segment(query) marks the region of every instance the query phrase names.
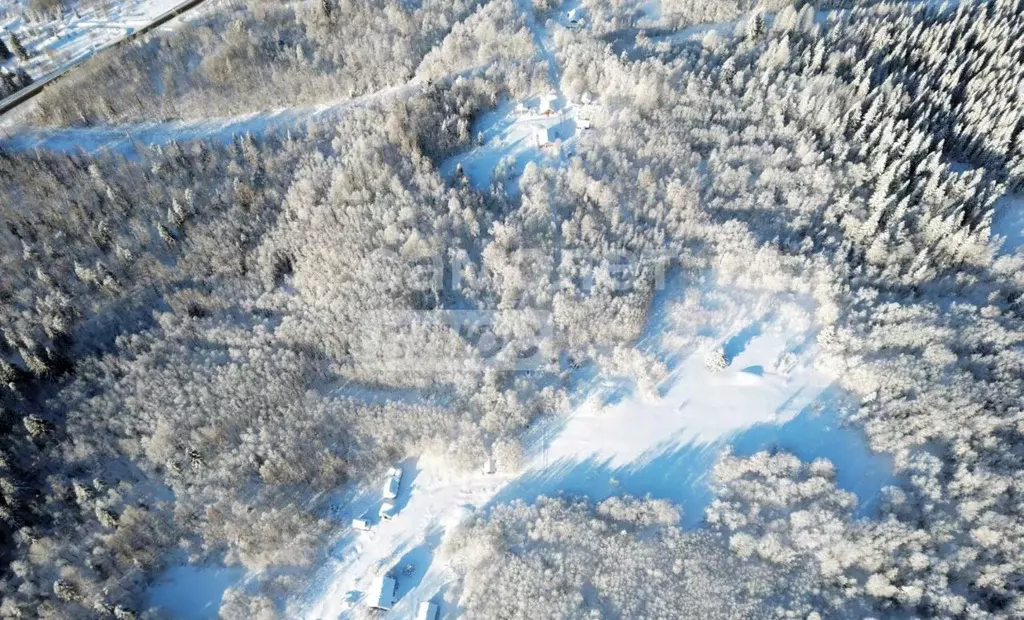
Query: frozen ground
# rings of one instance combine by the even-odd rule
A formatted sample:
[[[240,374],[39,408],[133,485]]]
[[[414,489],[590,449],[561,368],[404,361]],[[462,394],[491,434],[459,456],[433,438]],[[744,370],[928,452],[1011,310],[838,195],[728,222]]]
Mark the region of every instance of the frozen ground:
[[[203,620],[217,617],[225,589],[242,579],[244,572],[241,568],[229,568],[214,566],[177,565],[167,570],[150,588],[147,604],[162,608],[165,613],[177,620]]]

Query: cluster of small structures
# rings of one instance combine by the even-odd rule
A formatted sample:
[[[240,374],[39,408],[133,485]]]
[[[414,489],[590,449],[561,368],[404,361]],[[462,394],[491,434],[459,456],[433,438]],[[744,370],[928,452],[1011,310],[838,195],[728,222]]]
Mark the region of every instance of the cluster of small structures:
[[[401,467],[393,467],[389,469],[383,488],[383,496],[385,501],[382,502],[378,510],[378,517],[382,520],[389,520],[393,518],[397,515],[397,509],[393,501],[397,498],[401,485],[403,473]],[[361,531],[368,531],[372,528],[369,513],[365,513],[354,519],[352,524],[354,529]]]
[[[397,602],[398,578],[393,570],[389,570],[375,579],[371,587],[367,592],[366,603],[369,608],[384,611],[390,610]],[[388,470],[383,486],[382,493],[384,500],[377,511],[380,520],[392,520],[399,512],[394,502],[397,498],[401,489],[403,474],[401,467],[393,466]],[[439,620],[439,606],[430,600],[418,604],[415,620]],[[365,513],[353,520],[353,528],[360,531],[370,531],[371,525],[369,513]],[[406,574],[416,569],[411,565],[406,568]]]

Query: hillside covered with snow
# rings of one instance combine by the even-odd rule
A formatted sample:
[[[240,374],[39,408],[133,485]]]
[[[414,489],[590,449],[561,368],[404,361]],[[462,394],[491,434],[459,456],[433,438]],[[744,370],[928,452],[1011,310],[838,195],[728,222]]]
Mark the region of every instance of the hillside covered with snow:
[[[183,20],[122,45],[110,44],[175,3],[31,2],[4,5],[10,67],[66,73],[0,123],[0,618],[237,620],[373,618],[929,618],[992,619],[1024,616],[1024,144],[1024,1],[959,2],[731,0],[209,0]]]

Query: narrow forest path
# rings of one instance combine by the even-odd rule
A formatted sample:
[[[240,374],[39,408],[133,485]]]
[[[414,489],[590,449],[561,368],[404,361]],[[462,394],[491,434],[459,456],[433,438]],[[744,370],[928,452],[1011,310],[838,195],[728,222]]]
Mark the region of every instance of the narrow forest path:
[[[218,117],[195,120],[181,120],[81,127],[48,128],[31,126],[18,127],[11,132],[5,131],[6,137],[0,141],[0,148],[21,151],[41,150],[72,153],[77,152],[95,153],[104,150],[130,152],[138,145],[150,146],[204,139],[211,140],[228,141],[239,135],[263,133],[274,128],[284,128],[312,120],[326,119],[349,110],[371,106],[391,98],[406,98],[422,85],[415,79],[406,83],[389,87],[347,100],[306,107],[288,107],[227,117]]]
[[[415,77],[408,81],[352,98],[322,103],[311,106],[285,107],[230,116],[198,119],[131,123],[82,127],[40,127],[31,125],[0,127],[0,150],[27,151],[41,150],[65,153],[95,153],[106,150],[129,153],[139,145],[151,146],[198,140],[229,141],[242,134],[261,135],[269,131],[280,130],[312,121],[328,120],[346,112],[410,97],[428,82],[422,78]],[[485,64],[451,74],[432,81],[454,81],[461,77],[466,77],[486,68]]]
[[[527,25],[533,37],[538,52],[547,65],[549,78],[560,99],[560,103],[564,104],[564,97],[561,91],[561,76],[562,72],[555,53],[551,48],[550,33],[537,24],[536,14],[530,0],[517,0]],[[568,10],[559,7],[559,11]],[[569,4],[579,4],[574,2]]]

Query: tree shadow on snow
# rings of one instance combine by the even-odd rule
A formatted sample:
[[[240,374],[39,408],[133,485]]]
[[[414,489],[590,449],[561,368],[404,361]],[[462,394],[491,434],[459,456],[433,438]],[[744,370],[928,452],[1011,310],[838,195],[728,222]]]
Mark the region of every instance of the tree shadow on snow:
[[[403,554],[394,565],[392,569],[397,578],[398,584],[396,595],[396,600],[401,600],[420,585],[435,556],[435,551],[441,543],[442,530],[435,527],[427,533],[423,541]]]
[[[516,500],[532,502],[541,496],[584,496],[596,502],[615,496],[627,495],[671,500],[683,509],[682,525],[687,528],[699,527],[703,521],[705,509],[714,496],[709,475],[720,454],[729,446],[737,456],[748,456],[763,450],[786,450],[807,462],[823,456],[835,463],[837,487],[855,494],[858,500],[857,516],[870,516],[876,508],[882,487],[893,483],[891,457],[870,451],[863,434],[840,424],[837,409],[847,394],[834,386],[827,389],[812,403],[786,422],[757,424],[721,440],[707,443],[671,437],[627,464],[614,465],[611,457],[593,456],[583,460],[563,458],[549,464],[544,461],[545,439],[554,435],[538,436],[528,445],[530,458],[539,460],[543,465],[527,471],[496,494],[484,508]],[[780,417],[786,414],[786,403],[779,407]]]
[[[214,561],[204,565],[182,564],[172,565],[165,569],[150,586],[146,594],[146,605],[160,608],[171,617],[187,620],[197,620],[216,617],[226,589],[237,584],[245,577],[245,570],[240,567],[226,567],[219,562]]]
[[[742,369],[741,372],[761,377],[764,376],[764,367],[761,365],[752,365]]]
[[[711,501],[711,492],[704,479],[719,451],[707,444],[690,443],[670,449],[653,449],[632,463],[613,467],[611,458],[603,459],[592,457],[582,461],[561,459],[544,468],[529,471],[502,489],[485,508],[515,500],[531,502],[540,496],[586,496],[595,502],[614,496],[626,495],[670,499],[684,508],[683,524],[689,527],[697,526],[703,517],[703,509]]]
[[[814,402],[804,408],[793,418],[782,424],[763,423],[755,425],[733,436],[728,442],[737,456],[748,456],[763,450],[789,452],[808,462],[818,458],[826,458],[835,465],[837,486],[856,495],[858,500],[857,515],[866,517],[874,514],[883,487],[895,483],[892,458],[888,455],[871,451],[862,432],[842,424],[837,410],[848,396],[844,391],[836,386],[830,386]]]
[[[763,326],[768,317],[765,317],[750,324],[735,335],[726,342],[723,348],[724,356],[727,363],[731,364],[733,360],[743,352],[753,339],[761,335],[763,331]]]

